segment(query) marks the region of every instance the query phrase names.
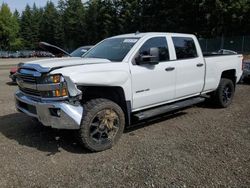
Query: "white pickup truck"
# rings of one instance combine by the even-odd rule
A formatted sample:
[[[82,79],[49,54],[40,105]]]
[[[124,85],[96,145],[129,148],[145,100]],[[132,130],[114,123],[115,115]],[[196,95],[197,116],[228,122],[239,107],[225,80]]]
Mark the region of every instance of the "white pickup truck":
[[[147,118],[183,108],[204,101],[207,96],[219,107],[227,107],[231,104],[234,94],[236,83],[240,80],[242,73],[242,55],[209,55],[204,57],[197,39],[194,35],[169,33],[138,33],[117,36],[105,39],[92,48],[81,58],[63,58],[39,60],[28,62],[20,66],[17,73],[17,81],[19,88],[15,95],[16,101],[16,109],[38,119],[44,125],[59,129],[74,129],[78,130],[80,141],[85,147],[93,151],[101,151],[112,147],[118,140],[122,134],[125,126],[129,125],[134,121],[142,120]]]

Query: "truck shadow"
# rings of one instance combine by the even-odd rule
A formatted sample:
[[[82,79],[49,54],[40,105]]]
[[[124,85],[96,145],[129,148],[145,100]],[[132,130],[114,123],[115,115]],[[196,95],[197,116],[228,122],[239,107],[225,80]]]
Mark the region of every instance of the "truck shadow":
[[[36,148],[41,151],[46,152],[48,156],[53,155],[59,152],[63,149],[69,152],[82,154],[85,153],[91,153],[85,149],[78,143],[75,135],[75,131],[67,130],[58,130],[43,126],[38,122],[27,116],[21,113],[15,113],[8,115],[4,116],[0,116],[0,132],[6,137],[13,140],[17,141],[19,145],[24,145],[30,147]]]
[[[203,102],[196,105],[196,106],[200,108],[211,109],[221,109],[221,108],[215,105],[213,100],[209,99],[208,99]]]
[[[157,123],[158,123],[172,119],[188,114],[186,112],[182,111],[175,111],[177,112],[168,113],[161,115],[150,118],[146,120],[133,123],[132,124],[132,125],[126,128],[124,132],[125,134],[128,133],[132,133],[132,132],[142,128],[151,126]]]
[[[46,127],[42,125],[37,121],[21,113],[15,113],[7,115],[3,116],[0,116],[0,133],[4,135],[7,138],[15,141],[21,145],[30,147],[35,148],[40,151],[46,152],[46,155],[49,156],[54,155],[62,151],[60,150],[62,149],[71,153],[84,154],[92,153],[80,145],[76,138],[76,132],[71,130],[61,130],[53,129],[49,127]],[[128,133],[133,134],[132,132],[138,129],[149,126],[153,125],[156,123],[164,121],[181,116],[187,114],[184,112],[175,112],[177,113],[168,114],[148,119],[148,120],[136,123],[131,126],[126,128],[124,132],[126,134]]]
[[[250,81],[244,81],[246,82],[241,81],[243,82],[238,83],[238,85],[241,85],[250,86]]]

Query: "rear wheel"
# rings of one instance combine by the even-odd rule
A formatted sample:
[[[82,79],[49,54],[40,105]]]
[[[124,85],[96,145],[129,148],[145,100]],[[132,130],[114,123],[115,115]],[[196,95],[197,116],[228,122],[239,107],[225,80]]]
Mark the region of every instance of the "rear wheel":
[[[222,78],[220,82],[219,86],[215,92],[213,98],[212,98],[216,105],[219,107],[225,108],[229,106],[232,102],[234,96],[235,88],[233,83],[232,80],[224,78]]]
[[[110,148],[118,141],[122,134],[125,126],[125,119],[124,114],[121,108],[115,103],[109,100],[105,99],[94,99],[87,102],[84,106],[85,114],[84,112],[83,117],[80,130],[79,129],[80,141],[84,146],[92,151],[102,151]]]

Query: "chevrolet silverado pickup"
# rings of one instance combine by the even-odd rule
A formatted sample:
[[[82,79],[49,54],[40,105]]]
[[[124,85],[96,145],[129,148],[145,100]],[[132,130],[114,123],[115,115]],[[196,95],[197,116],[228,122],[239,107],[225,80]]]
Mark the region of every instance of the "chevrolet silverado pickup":
[[[19,89],[15,94],[16,107],[19,111],[36,118],[45,126],[50,126],[57,129],[75,129],[78,133],[80,142],[87,148],[93,151],[101,151],[111,148],[121,136],[125,127],[136,121],[140,121],[202,102],[208,97],[215,104],[219,107],[226,108],[231,104],[236,86],[242,75],[242,55],[233,54],[229,55],[209,54],[203,55],[198,41],[195,35],[170,33],[136,33],[116,36],[103,40],[87,52],[83,57],[73,58],[57,58],[33,61],[25,63],[19,68],[16,76]]]

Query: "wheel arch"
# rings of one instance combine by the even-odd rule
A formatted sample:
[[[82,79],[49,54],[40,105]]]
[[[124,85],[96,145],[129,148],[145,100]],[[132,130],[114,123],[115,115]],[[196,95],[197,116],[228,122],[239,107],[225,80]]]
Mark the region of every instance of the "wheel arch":
[[[236,85],[236,81],[237,79],[236,74],[236,70],[234,69],[229,69],[231,70],[226,70],[222,72],[221,77],[222,78],[226,78],[232,80],[234,84],[235,87]]]
[[[125,93],[122,87],[118,86],[78,86],[78,89],[82,91],[82,103],[84,103],[92,99],[99,98],[104,98],[112,101],[119,105],[123,111],[125,116],[126,124],[126,125],[130,125],[131,123],[131,113],[132,111],[131,102],[130,100],[126,100]]]

